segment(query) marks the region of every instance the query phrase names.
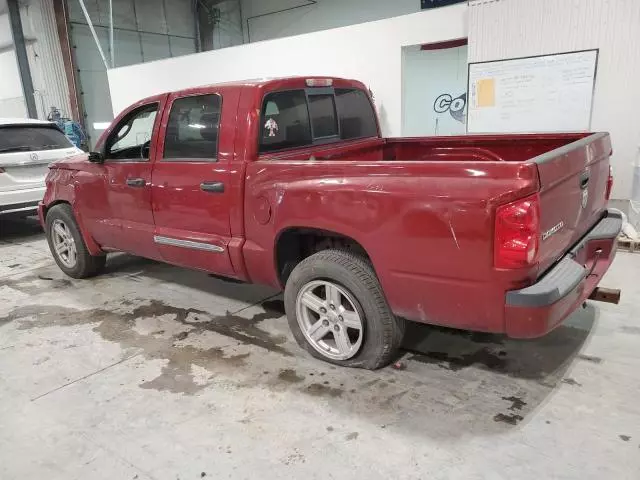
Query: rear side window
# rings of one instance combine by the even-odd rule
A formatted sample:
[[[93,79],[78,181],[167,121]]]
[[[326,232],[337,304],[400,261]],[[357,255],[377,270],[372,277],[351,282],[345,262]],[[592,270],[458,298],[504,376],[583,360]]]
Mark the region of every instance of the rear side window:
[[[166,131],[164,154],[164,159],[180,160],[199,159],[207,159],[213,161],[217,159],[221,104],[221,97],[215,94],[185,97],[175,100],[172,105]]]
[[[18,126],[10,126],[0,127],[0,153],[6,153],[24,151],[38,151],[69,148],[73,146],[66,136],[56,127],[47,125],[37,126],[32,125],[26,126],[16,125]]]
[[[301,90],[294,90],[290,91],[276,92],[266,95],[263,103],[260,147],[260,152],[268,152],[311,145],[312,139],[309,118],[309,110],[307,104],[305,92]]]
[[[378,132],[375,113],[367,96],[362,90],[352,89],[335,89],[335,95],[336,103],[339,115],[341,139],[352,139],[377,136]]]

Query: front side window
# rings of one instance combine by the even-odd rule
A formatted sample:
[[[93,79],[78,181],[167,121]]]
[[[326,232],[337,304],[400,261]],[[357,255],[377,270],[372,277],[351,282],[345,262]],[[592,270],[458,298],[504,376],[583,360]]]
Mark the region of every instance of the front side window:
[[[376,120],[376,116],[369,99],[363,90],[353,89],[336,89],[335,94],[336,102],[339,114],[341,137],[343,140],[378,136],[378,130]]]
[[[312,139],[309,121],[309,111],[304,90],[293,90],[267,94],[263,103],[261,121],[260,152],[268,152],[311,145]]]
[[[151,104],[143,106],[131,112],[124,118],[116,126],[106,142],[106,159],[132,159],[149,160],[149,148],[150,144],[158,108],[158,103]]]
[[[167,126],[164,151],[164,159],[182,160],[197,159],[204,159],[213,161],[217,160],[219,130],[221,109],[221,97],[215,94],[185,97],[175,100],[172,105]]]

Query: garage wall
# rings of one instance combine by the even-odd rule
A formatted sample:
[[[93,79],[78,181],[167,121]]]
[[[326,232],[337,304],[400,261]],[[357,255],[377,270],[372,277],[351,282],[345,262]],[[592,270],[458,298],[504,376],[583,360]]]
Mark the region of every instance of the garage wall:
[[[420,46],[403,47],[403,63],[402,68],[403,84],[402,88],[403,116],[402,136],[418,136],[461,135],[466,133],[466,101],[467,79],[467,46],[429,50],[422,50]]]
[[[195,29],[192,11],[192,0],[113,0],[114,40],[115,66],[124,66],[195,53]],[[81,99],[85,117],[85,123],[90,145],[94,145],[103,130],[95,127],[96,123],[110,122],[113,118],[109,88],[105,67],[78,0],[67,0],[71,42],[78,74]],[[109,2],[104,0],[84,0],[104,53],[109,62]]]
[[[319,0],[314,4],[306,0],[242,0],[242,9],[246,41],[257,41],[284,37],[377,20],[413,13],[420,11],[420,0]],[[262,15],[291,8],[289,11],[263,16]]]
[[[212,83],[252,78],[306,75],[328,75],[360,79],[373,90],[384,134],[392,136],[401,136],[402,114],[402,98],[401,59],[403,46],[437,42],[466,37],[466,4],[427,11],[384,20],[297,36],[245,45],[144,64],[109,70],[109,82],[114,114],[139,99],[162,92]]]
[[[9,49],[0,53],[0,117],[16,117],[20,118],[27,117],[27,112],[23,95],[19,73],[16,57],[13,49]]]
[[[0,117],[26,117],[27,113],[23,94],[21,84],[17,61],[15,54],[6,3],[0,0]]]
[[[54,9],[52,0],[32,0],[22,11],[23,30],[33,32],[36,41],[28,42],[27,51],[35,94],[36,107],[39,119],[46,119],[50,111],[51,106],[57,107],[64,116],[72,118],[71,103],[60,43],[57,31]]]
[[[70,114],[70,103],[53,10],[52,0],[32,0],[27,4],[21,6],[20,11],[23,31],[34,90],[34,95],[38,118],[45,119],[48,114],[50,106],[55,105],[64,113]],[[0,116],[23,117],[28,116],[18,69],[8,15],[6,11],[0,15]]]
[[[238,0],[225,0],[215,4],[215,8],[219,13],[217,20],[213,23],[211,35],[211,48],[208,48],[203,41],[202,50],[218,49],[244,44],[243,34],[242,13],[241,2]],[[205,7],[200,6],[201,16],[206,13]]]
[[[624,199],[630,198],[633,173],[633,163],[638,154],[640,146],[640,124],[637,120],[637,110],[640,103],[640,90],[637,83],[640,78],[640,50],[636,44],[640,36],[640,1],[636,0],[537,0],[533,2],[529,0],[471,0],[469,6],[469,62],[547,54],[586,49],[599,48],[599,54],[591,126],[591,130],[611,132],[614,154],[612,161],[615,177],[613,198]]]

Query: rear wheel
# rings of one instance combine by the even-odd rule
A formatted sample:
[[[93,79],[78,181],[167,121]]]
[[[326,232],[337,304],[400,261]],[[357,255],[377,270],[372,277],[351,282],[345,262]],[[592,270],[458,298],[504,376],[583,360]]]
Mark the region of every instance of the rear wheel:
[[[339,365],[371,369],[381,368],[391,361],[399,348],[404,332],[404,321],[394,316],[387,303],[373,268],[363,256],[340,250],[325,250],[308,257],[295,267],[288,279],[285,290],[285,305],[290,328],[298,343],[315,357]]]
[[[96,275],[104,268],[106,261],[106,255],[94,256],[90,254],[83,239],[76,222],[70,204],[60,204],[53,207],[47,212],[46,221],[46,236],[52,254],[59,267],[64,273],[73,278],[85,278]]]

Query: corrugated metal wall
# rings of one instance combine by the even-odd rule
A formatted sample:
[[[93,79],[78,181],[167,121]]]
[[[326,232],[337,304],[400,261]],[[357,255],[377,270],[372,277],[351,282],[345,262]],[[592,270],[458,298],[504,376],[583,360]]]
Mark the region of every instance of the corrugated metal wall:
[[[599,53],[591,129],[611,132],[614,149],[613,163],[615,177],[614,198],[625,199],[630,198],[633,164],[640,149],[640,122],[638,118],[640,99],[640,51],[637,44],[640,37],[640,0],[470,0],[469,5],[469,62],[473,62],[599,48]]]
[[[56,26],[52,0],[32,0],[22,3],[20,9],[23,30],[34,89],[34,95],[38,118],[45,119],[51,106],[55,105],[66,115],[71,116],[69,95]],[[0,15],[0,89],[0,114],[7,116],[27,117],[27,112],[22,93],[17,63],[14,52],[11,31],[9,26],[8,15],[5,13]]]
[[[35,35],[38,41],[28,44],[27,49],[34,87],[34,95],[39,118],[46,119],[52,105],[59,108],[63,116],[72,117],[68,86],[67,82],[59,39],[57,31],[52,0],[32,0],[24,10],[23,21],[29,21],[31,30]]]

